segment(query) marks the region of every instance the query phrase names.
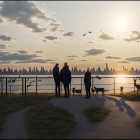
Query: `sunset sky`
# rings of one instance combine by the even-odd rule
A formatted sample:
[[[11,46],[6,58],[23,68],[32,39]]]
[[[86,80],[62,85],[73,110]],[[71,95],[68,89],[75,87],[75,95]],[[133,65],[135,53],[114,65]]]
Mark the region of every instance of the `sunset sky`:
[[[140,18],[139,14],[140,10],[140,2],[138,1],[75,1],[35,1],[19,1],[21,2],[13,1],[4,1],[0,3],[0,67],[8,67],[18,68],[39,66],[44,66],[48,68],[52,68],[56,62],[60,64],[60,68],[67,61],[70,67],[77,65],[78,68],[85,69],[88,67],[99,67],[104,68],[106,62],[112,67],[118,69],[122,68],[123,65],[128,68],[132,67],[136,68],[140,68],[139,61],[140,63]]]

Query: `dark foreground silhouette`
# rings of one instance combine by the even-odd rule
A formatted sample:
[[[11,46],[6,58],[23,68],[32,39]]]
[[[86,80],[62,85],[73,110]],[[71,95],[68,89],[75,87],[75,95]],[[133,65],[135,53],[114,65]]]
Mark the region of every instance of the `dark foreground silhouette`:
[[[87,69],[87,71],[85,73],[84,80],[86,92],[86,97],[89,98],[90,98],[90,94],[91,80],[91,72],[90,74],[89,69]]]

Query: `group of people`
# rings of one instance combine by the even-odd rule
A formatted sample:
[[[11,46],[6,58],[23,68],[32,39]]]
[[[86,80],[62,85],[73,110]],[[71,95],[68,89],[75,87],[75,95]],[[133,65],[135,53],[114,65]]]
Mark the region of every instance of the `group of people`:
[[[61,70],[60,72],[59,69],[59,65],[58,63],[54,66],[53,70],[53,74],[55,85],[55,89],[56,97],[59,96],[60,98],[60,82],[62,82],[64,86],[65,93],[65,97],[68,98],[69,98],[69,85],[71,82],[71,73],[69,69],[69,67],[67,63],[64,63],[64,65],[62,69]],[[89,98],[90,98],[90,94],[91,80],[91,74],[87,68],[87,71],[85,72],[84,81],[86,92],[86,97]]]
[[[57,63],[53,69],[53,75],[55,83],[56,96],[59,96],[60,98],[60,82],[62,82],[64,86],[65,93],[65,97],[69,98],[69,85],[71,81],[71,73],[69,69],[69,67],[66,62],[63,67],[59,73],[59,64]]]

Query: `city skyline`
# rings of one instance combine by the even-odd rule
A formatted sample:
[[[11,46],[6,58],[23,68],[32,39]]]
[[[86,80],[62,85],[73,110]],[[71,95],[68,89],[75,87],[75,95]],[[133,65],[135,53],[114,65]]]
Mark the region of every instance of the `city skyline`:
[[[47,66],[48,69],[52,69],[56,63],[59,63],[61,68],[65,62],[68,62],[71,69],[75,65],[82,70],[94,67],[103,69],[105,63],[109,63],[109,66],[117,70],[122,70],[123,65],[129,69],[133,67],[139,69],[140,55],[139,56],[140,40],[140,19],[139,14],[140,1],[66,1],[19,1],[1,1],[0,4],[0,67],[3,68],[11,68],[18,69],[32,67],[36,67],[39,69]]]
[[[71,68],[70,69],[72,75],[81,75],[85,74],[86,70],[88,69],[91,73],[92,74],[99,75],[97,74],[102,75],[113,75],[117,74],[122,75],[129,75],[136,74],[136,75],[140,74],[140,69],[136,69],[132,67],[132,68],[129,69],[123,66],[122,69],[123,70],[115,70],[115,69],[111,67],[109,69],[109,66],[106,62],[105,68],[101,69],[101,67],[96,68],[92,67],[93,68],[87,68],[83,70],[82,70],[76,66],[75,66]],[[53,69],[47,69],[47,67],[41,67],[40,69],[36,67],[31,68],[30,66],[28,69],[23,68],[21,69],[14,69],[9,67],[9,68],[6,69],[6,68],[1,69],[0,67],[0,75],[27,75],[25,74],[30,75],[52,75],[53,73]],[[60,68],[59,70],[60,72],[62,68]]]

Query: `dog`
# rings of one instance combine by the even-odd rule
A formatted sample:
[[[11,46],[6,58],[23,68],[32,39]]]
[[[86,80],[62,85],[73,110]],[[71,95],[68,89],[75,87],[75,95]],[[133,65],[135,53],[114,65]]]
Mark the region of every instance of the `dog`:
[[[94,87],[94,90],[92,87],[91,90],[93,93],[93,95],[95,91],[96,93],[97,96],[98,94],[98,92],[102,92],[102,97],[104,94],[104,90],[105,92],[104,88],[98,88]]]
[[[137,89],[137,91],[140,91],[140,85],[136,84],[136,80],[134,80],[134,85]]]
[[[91,88],[91,92],[93,93],[94,96],[95,89],[93,88]]]
[[[81,90],[76,90],[76,88],[72,88],[72,90],[73,94],[77,93],[75,94],[81,94],[82,93]]]

